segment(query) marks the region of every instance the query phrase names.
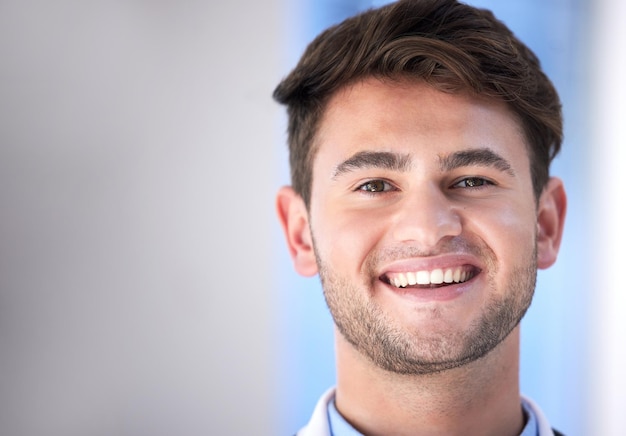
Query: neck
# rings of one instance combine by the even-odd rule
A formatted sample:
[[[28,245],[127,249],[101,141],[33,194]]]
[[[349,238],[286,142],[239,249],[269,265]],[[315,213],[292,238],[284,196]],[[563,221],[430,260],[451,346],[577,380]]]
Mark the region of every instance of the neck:
[[[336,404],[338,410],[353,426],[366,435],[465,435],[469,434],[492,435],[520,435],[524,422],[519,390],[519,325],[506,339],[487,355],[478,360],[454,369],[426,375],[406,375],[390,373],[375,366],[365,357],[359,353],[337,333],[337,381]]]

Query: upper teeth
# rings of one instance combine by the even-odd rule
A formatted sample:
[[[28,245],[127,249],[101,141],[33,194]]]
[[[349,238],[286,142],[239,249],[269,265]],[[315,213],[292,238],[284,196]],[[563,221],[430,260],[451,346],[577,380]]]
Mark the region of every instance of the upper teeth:
[[[390,273],[387,276],[391,284],[397,287],[404,287],[414,285],[426,285],[448,283],[460,283],[469,280],[472,276],[472,272],[466,268],[462,267],[456,267],[458,268],[436,269],[430,271],[425,270],[423,271],[398,273]]]

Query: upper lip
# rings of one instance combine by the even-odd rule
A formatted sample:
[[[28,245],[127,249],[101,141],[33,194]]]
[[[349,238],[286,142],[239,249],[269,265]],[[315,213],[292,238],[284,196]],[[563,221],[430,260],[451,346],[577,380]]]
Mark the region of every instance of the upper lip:
[[[436,269],[442,269],[457,268],[463,266],[469,266],[479,270],[484,270],[484,265],[475,256],[463,253],[461,254],[449,254],[441,255],[425,258],[407,258],[394,261],[385,265],[381,268],[378,276],[382,278],[389,274],[396,273],[402,273],[424,271],[432,271]]]

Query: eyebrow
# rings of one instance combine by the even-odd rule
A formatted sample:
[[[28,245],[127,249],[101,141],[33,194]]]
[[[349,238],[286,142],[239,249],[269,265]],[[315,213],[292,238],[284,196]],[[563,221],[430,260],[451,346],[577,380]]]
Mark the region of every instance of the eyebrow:
[[[332,178],[335,179],[340,176],[349,172],[369,168],[379,168],[388,170],[405,172],[411,169],[412,161],[410,155],[392,152],[368,151],[360,151],[339,164],[334,170]],[[458,151],[446,156],[439,156],[441,172],[450,171],[459,168],[469,166],[484,166],[493,167],[514,177],[515,173],[512,168],[511,164],[504,158],[489,148],[481,148]]]
[[[478,149],[471,149],[459,151],[446,156],[440,156],[440,167],[442,171],[450,171],[459,168],[469,166],[482,166],[493,167],[514,177],[515,173],[512,168],[511,164],[504,158],[489,148],[482,148]]]
[[[411,167],[411,157],[407,154],[396,153],[392,152],[370,151],[360,151],[348,158],[337,166],[333,174],[333,179],[349,172],[367,168],[377,168],[395,171],[407,172]]]

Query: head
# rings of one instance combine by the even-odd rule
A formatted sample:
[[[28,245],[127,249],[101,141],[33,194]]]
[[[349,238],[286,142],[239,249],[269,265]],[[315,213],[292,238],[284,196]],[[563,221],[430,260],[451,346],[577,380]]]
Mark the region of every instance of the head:
[[[562,125],[558,94],[541,70],[537,59],[493,14],[450,0],[402,0],[379,9],[368,11],[325,31],[309,46],[297,67],[275,90],[275,98],[288,106],[290,157],[293,187],[280,190],[277,207],[297,271],[306,276],[319,273],[330,312],[341,335],[351,346],[377,366],[391,372],[418,374],[442,371],[476,361],[511,336],[532,300],[537,268],[547,268],[555,261],[560,243],[565,210],[565,196],[561,181],[549,177],[549,164],[560,148]],[[510,340],[507,350],[518,350]]]
[[[274,90],[274,99],[288,107],[288,137],[292,186],[309,207],[311,198],[312,166],[317,150],[316,137],[320,122],[330,99],[339,90],[367,77],[374,77],[392,80],[420,80],[444,92],[455,93],[463,92],[504,102],[518,119],[525,135],[530,159],[533,187],[537,200],[548,180],[550,163],[559,151],[562,139],[561,105],[556,90],[541,69],[537,57],[502,23],[489,11],[475,8],[453,0],[401,0],[389,5],[360,14],[326,30],[309,45],[297,66]]]

